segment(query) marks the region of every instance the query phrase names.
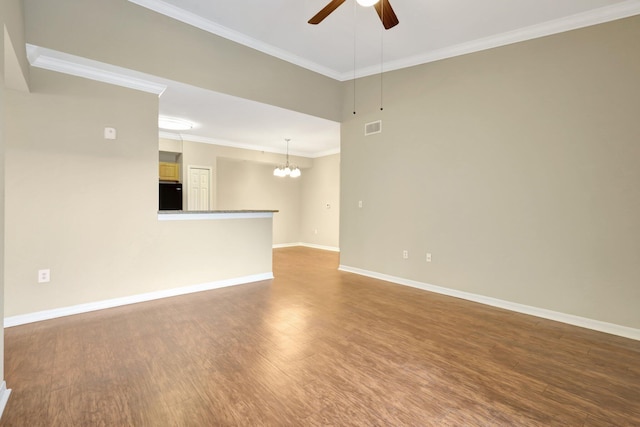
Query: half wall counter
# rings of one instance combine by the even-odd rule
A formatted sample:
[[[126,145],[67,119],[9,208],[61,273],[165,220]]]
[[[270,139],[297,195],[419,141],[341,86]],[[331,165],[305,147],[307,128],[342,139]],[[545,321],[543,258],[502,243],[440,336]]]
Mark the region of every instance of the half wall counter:
[[[161,211],[158,211],[158,220],[165,221],[198,220],[234,219],[244,219],[273,218],[273,214],[279,212],[276,210],[221,210],[199,211],[182,211],[165,210]]]
[[[213,210],[211,211],[158,211],[157,218],[158,241],[164,248],[156,248],[159,274],[157,278],[162,282],[162,286],[167,288],[192,287],[196,290],[214,289],[220,287],[272,279],[273,214],[278,211],[268,210]]]

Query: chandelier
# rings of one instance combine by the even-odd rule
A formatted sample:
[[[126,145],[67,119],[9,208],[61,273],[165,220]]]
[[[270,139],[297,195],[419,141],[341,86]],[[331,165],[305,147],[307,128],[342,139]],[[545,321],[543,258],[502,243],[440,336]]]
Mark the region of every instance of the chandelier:
[[[286,161],[285,165],[282,165],[275,168],[273,174],[274,176],[281,177],[289,176],[293,178],[297,178],[301,175],[301,171],[298,167],[294,165],[289,163],[289,143],[290,139],[285,139],[286,143]]]

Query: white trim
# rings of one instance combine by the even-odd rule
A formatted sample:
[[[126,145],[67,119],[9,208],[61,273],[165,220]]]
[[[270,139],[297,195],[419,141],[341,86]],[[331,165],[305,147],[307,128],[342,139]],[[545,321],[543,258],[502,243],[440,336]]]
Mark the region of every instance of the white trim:
[[[1,418],[9,398],[11,393],[11,389],[7,389],[5,380],[0,385],[0,418]]]
[[[29,44],[26,44],[27,54],[29,61],[32,66],[58,72],[137,90],[158,95],[159,96],[166,90],[167,86],[141,78],[132,77],[130,70],[100,62]]]
[[[291,247],[295,247],[300,246],[300,243],[283,243],[281,244],[273,244],[272,247],[273,249],[286,248]]]
[[[287,51],[218,24],[186,10],[160,0],[129,0],[130,2],[146,8],[184,23],[235,42],[252,48],[269,55],[337,80],[339,80],[340,73],[334,70],[291,53]]]
[[[249,150],[258,151],[262,151],[272,153],[285,154],[285,150],[274,149],[270,147],[264,147],[257,145],[236,142],[228,140],[223,139],[206,137],[190,134],[186,134],[182,134],[183,139],[190,141],[221,146],[225,146],[244,149]],[[297,155],[291,152],[292,155]]]
[[[4,318],[4,328],[35,322],[94,311],[154,300],[193,293],[221,288],[273,279],[273,272],[268,272],[206,283],[170,289],[94,302],[65,307],[9,317]]]
[[[343,271],[420,289],[427,291],[463,299],[516,312],[556,321],[568,324],[598,331],[620,336],[636,340],[640,340],[640,329],[633,328],[559,312],[512,302],[476,294],[466,292],[393,276],[348,266],[340,265],[338,269]]]
[[[177,133],[161,130],[159,130],[159,138],[179,141],[183,141],[182,133]]]
[[[382,66],[385,71],[390,71],[484,50],[603,23],[640,14],[640,0],[628,0],[613,5],[595,9],[558,19],[453,46],[447,47],[411,57],[389,62],[385,62]],[[380,73],[380,65],[362,68],[343,73],[316,63],[259,40],[255,39],[206,19],[195,14],[160,0],[128,0],[131,2],[200,29],[241,44],[315,72],[340,81],[347,81],[355,77],[363,77]]]
[[[340,154],[340,147],[332,149],[331,149],[314,153],[313,155],[307,157],[316,158],[324,157],[336,154]]]
[[[307,247],[315,249],[330,251],[336,252],[340,252],[339,247],[327,246],[301,242],[297,242],[295,243],[274,244],[272,247],[275,249],[291,247]]]
[[[306,247],[323,250],[335,252],[340,252],[340,251],[339,247],[328,246],[320,245],[309,243],[303,243],[303,242],[298,245],[305,247]]]
[[[278,154],[286,154],[285,150],[257,145],[242,143],[223,139],[213,138],[191,134],[167,132],[168,131],[159,131],[160,138],[182,141],[186,140],[188,141],[236,148],[248,150]],[[318,158],[340,153],[340,147],[312,153],[290,150],[289,154],[295,156],[310,158]]]
[[[194,212],[185,211],[185,213],[158,213],[158,220],[163,221],[199,220],[248,219],[271,218],[273,217],[273,212],[202,212],[192,211]]]
[[[640,0],[627,0],[627,1],[554,20],[487,37],[405,58],[383,64],[384,71],[391,71],[454,57],[508,45],[586,27],[634,16],[640,14]],[[356,70],[355,76],[359,78],[380,73],[380,64]],[[341,74],[340,80],[344,81],[352,79],[354,75],[353,71]]]

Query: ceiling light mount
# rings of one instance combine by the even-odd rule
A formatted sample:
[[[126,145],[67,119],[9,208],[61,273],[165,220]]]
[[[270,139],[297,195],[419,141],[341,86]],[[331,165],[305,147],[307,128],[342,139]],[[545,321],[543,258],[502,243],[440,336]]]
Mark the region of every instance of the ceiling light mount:
[[[375,6],[376,11],[385,29],[387,30],[397,25],[399,21],[390,3],[390,0],[355,0],[359,5],[366,7]],[[336,9],[341,5],[347,1],[345,0],[331,0],[328,4],[309,20],[308,23],[311,24],[316,25],[320,23]]]
[[[273,174],[274,176],[281,177],[289,176],[293,178],[297,178],[297,177],[301,176],[301,172],[299,168],[294,165],[289,163],[289,143],[290,139],[286,137],[286,161],[285,165],[282,165],[275,168]]]
[[[358,4],[364,7],[369,7],[374,5],[380,1],[381,0],[356,0]]]
[[[194,127],[194,123],[190,122],[190,121],[178,118],[163,116],[159,116],[158,123],[159,128],[167,130],[175,130],[179,131],[192,129]]]

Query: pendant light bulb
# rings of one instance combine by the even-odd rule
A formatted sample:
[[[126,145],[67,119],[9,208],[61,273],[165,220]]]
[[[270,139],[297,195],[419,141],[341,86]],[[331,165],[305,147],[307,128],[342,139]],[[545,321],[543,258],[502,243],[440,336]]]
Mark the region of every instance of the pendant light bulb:
[[[276,167],[274,170],[273,175],[279,177],[285,177],[287,176],[295,178],[301,176],[301,171],[298,167],[294,165],[290,165],[289,160],[289,143],[290,139],[285,139],[286,143],[286,161],[285,165]]]

